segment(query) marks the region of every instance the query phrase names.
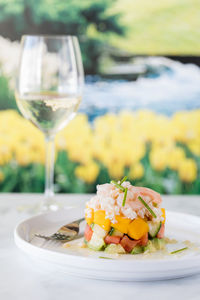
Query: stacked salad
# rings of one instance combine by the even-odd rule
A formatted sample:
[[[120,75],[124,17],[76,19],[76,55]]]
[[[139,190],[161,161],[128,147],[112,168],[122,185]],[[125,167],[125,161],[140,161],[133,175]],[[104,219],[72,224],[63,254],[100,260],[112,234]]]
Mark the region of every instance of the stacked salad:
[[[88,248],[97,251],[105,251],[108,253],[114,253],[123,254],[127,253],[136,254],[142,253],[146,251],[159,250],[165,246],[164,234],[165,230],[165,209],[161,207],[162,201],[160,194],[148,188],[142,187],[137,187],[130,184],[126,177],[119,181],[112,181],[106,184],[98,185],[96,194],[91,200],[86,203],[85,216],[86,222],[87,222],[84,235],[84,240]]]

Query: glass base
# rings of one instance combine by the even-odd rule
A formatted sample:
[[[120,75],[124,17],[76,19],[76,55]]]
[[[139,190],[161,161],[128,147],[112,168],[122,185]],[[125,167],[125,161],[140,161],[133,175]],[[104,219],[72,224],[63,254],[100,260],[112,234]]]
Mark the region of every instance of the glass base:
[[[19,207],[16,209],[20,212],[24,212],[32,215],[36,214],[40,214],[45,212],[56,211],[62,208],[64,206],[60,203],[58,203],[54,198],[52,199],[45,199],[40,202],[41,203],[35,204],[26,204]]]
[[[60,202],[59,204],[54,198],[55,197],[47,198],[45,196],[45,198],[41,203],[39,206],[39,210],[41,213],[51,211],[55,211],[59,210],[62,206]]]
[[[45,199],[41,204],[40,207],[40,211],[43,212],[52,211],[56,211],[58,210],[63,206],[55,200],[51,199],[47,200],[49,199]]]

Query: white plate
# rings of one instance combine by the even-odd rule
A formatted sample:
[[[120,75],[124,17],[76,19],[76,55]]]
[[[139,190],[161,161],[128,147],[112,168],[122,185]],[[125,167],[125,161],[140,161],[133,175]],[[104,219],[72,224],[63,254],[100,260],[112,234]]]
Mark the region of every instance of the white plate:
[[[181,253],[172,255],[166,255],[162,256],[158,253],[151,256],[145,256],[144,254],[134,255],[121,255],[112,259],[102,259],[98,256],[109,256],[101,252],[95,252],[85,248],[81,248],[77,246],[81,240],[75,241],[67,248],[63,248],[61,243],[47,242],[41,239],[34,237],[34,233],[47,234],[53,234],[59,227],[83,216],[83,210],[78,208],[72,209],[47,213],[30,218],[18,225],[15,230],[15,241],[18,247],[33,258],[38,262],[38,269],[42,264],[47,266],[54,271],[60,270],[68,274],[89,278],[109,280],[132,281],[161,280],[166,279],[177,278],[195,274],[200,272],[200,252],[199,248],[195,249],[186,250]],[[200,243],[200,218],[195,216],[172,212],[167,212],[166,232],[166,236],[170,238],[174,238],[180,241],[189,240],[194,243]],[[169,245],[172,247],[170,251],[180,248],[182,245]],[[84,222],[81,227],[81,232],[84,229]]]

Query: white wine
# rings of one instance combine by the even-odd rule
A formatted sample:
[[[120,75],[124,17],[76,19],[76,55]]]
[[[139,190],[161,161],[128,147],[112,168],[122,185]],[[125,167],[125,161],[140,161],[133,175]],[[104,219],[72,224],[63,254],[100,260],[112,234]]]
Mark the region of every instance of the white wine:
[[[21,97],[16,92],[16,98],[18,106],[23,115],[28,119],[42,131],[43,131],[46,136],[52,136],[56,134],[60,130],[65,127],[66,124],[74,117],[77,110],[81,101],[81,97],[57,94],[48,92],[48,93],[33,94],[29,94]]]

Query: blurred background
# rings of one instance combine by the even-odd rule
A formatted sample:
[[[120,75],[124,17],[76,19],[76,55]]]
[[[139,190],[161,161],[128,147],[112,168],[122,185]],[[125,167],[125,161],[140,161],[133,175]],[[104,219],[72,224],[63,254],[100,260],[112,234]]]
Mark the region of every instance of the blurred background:
[[[43,0],[39,1],[29,0],[0,0],[0,177],[0,192],[43,192],[44,184],[44,162],[45,154],[43,134],[20,115],[15,102],[14,91],[15,79],[19,57],[20,47],[19,41],[23,34],[69,34],[78,35],[81,48],[86,78],[84,96],[77,117],[56,137],[55,192],[95,192],[97,183],[103,183],[111,179],[120,179],[126,174],[133,184],[146,186],[165,194],[200,194],[200,24],[200,0],[164,0],[160,1],[138,0]]]

